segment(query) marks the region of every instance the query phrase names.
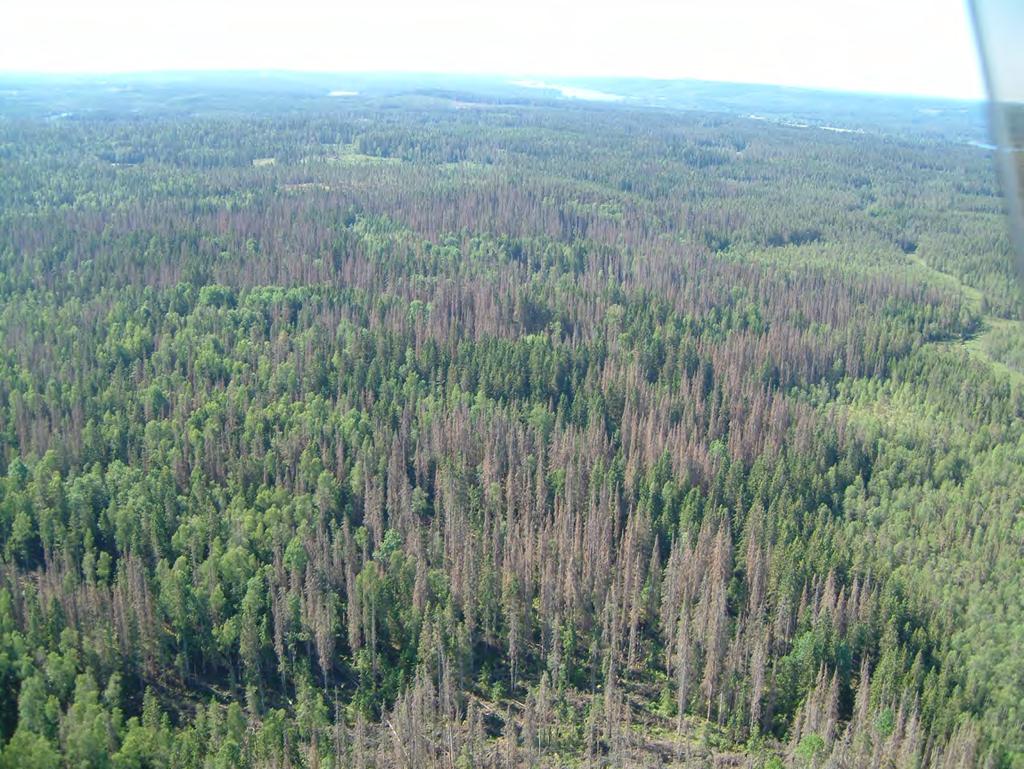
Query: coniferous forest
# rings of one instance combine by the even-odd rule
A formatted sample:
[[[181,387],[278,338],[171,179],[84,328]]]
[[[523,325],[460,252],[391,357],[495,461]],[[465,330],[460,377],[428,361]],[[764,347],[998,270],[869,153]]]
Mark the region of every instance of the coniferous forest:
[[[990,153],[953,136],[909,127],[846,129],[717,111],[435,90],[264,103],[251,89],[214,108],[186,92],[131,110],[104,103],[62,112],[2,102],[0,122],[0,768],[342,769],[513,767],[851,767],[1024,768],[1024,293],[1016,279]]]

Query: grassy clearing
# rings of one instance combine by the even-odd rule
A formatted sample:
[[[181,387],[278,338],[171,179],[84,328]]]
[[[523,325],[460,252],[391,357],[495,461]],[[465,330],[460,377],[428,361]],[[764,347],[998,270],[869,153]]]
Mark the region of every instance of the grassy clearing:
[[[973,357],[987,362],[997,371],[1007,375],[1018,384],[1024,384],[1024,322],[995,318],[987,318],[984,330],[979,334],[964,342],[964,346]]]
[[[973,358],[988,363],[996,372],[1009,376],[1016,384],[1024,384],[1024,322],[985,315],[979,332],[968,338],[952,343],[941,343],[950,346],[963,346]],[[933,268],[920,255],[912,254],[907,257],[922,267],[935,279],[960,290],[975,312],[981,312],[983,293],[979,290],[965,284],[957,277]]]

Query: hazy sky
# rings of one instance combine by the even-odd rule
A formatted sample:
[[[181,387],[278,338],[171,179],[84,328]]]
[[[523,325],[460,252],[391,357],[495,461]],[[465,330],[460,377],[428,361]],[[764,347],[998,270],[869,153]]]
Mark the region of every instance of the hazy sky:
[[[113,72],[170,69],[283,69],[325,71],[421,71],[553,76],[612,75],[693,78],[881,92],[980,97],[983,88],[967,13],[961,0],[629,0],[613,3],[600,0],[419,0],[281,0],[276,2],[205,0],[0,0],[0,71]]]

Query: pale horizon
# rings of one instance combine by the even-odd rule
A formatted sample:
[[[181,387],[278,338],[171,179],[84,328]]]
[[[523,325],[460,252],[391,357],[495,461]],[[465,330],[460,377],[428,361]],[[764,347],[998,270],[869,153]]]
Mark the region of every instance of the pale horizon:
[[[43,0],[5,12],[5,43],[0,49],[0,75],[118,76],[153,73],[241,72],[470,75],[506,78],[638,78],[758,84],[831,91],[978,100],[986,97],[967,8],[958,0],[911,0],[891,5],[881,0],[867,0],[856,7],[805,0],[767,5],[747,0],[728,0],[715,4],[639,0],[629,5],[528,0],[513,7],[495,3],[443,0],[428,8],[405,0],[383,0],[374,6],[301,0],[289,3],[159,2],[141,6],[122,0],[100,0],[85,7],[68,0]]]

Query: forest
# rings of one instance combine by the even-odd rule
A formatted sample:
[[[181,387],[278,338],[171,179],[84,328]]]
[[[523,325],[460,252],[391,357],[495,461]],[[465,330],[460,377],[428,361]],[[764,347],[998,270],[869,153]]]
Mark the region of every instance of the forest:
[[[717,111],[415,88],[396,95],[350,95],[247,108],[251,94],[236,94],[237,110],[150,109],[0,110],[0,769],[468,769],[475,767],[1024,768],[1024,291],[1016,278],[990,151],[936,132],[845,129]]]

